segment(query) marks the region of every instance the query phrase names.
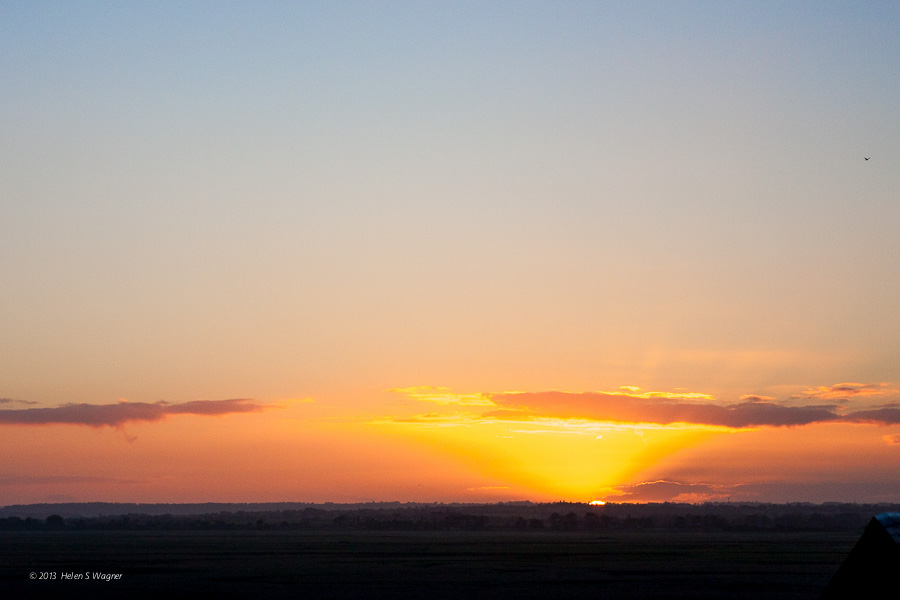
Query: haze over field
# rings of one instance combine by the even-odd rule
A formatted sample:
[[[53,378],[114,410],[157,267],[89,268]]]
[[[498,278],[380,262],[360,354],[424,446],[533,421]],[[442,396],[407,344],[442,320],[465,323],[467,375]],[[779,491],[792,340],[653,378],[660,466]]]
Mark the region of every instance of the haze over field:
[[[253,502],[702,500],[900,502],[900,5],[887,2],[264,2],[9,2],[0,5],[0,502]]]

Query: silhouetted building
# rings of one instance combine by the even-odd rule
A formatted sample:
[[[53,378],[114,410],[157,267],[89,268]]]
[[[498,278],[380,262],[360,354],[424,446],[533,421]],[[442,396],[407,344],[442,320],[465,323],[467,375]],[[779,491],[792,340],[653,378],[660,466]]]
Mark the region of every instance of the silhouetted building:
[[[900,513],[883,513],[872,518],[858,541],[831,580],[822,595],[822,600],[853,599],[887,597],[891,595],[890,590],[896,590],[896,578],[900,565]]]

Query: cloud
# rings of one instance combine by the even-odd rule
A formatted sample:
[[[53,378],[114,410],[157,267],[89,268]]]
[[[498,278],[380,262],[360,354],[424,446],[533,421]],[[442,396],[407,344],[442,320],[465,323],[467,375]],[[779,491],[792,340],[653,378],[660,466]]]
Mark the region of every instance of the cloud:
[[[776,398],[768,396],[754,395],[744,395],[739,399],[745,402],[773,402],[777,400]]]
[[[410,422],[431,422],[487,419],[497,421],[575,420],[659,425],[666,426],[677,424],[714,426],[736,429],[759,427],[789,427],[831,422],[860,423],[887,425],[900,424],[900,403],[889,403],[853,410],[835,403],[808,402],[834,398],[885,396],[899,393],[885,384],[842,383],[831,386],[821,386],[791,397],[790,405],[769,396],[743,395],[738,403],[721,404],[708,394],[688,392],[648,392],[632,386],[623,386],[618,391],[580,392],[553,391],[456,394],[443,387],[396,388],[388,391],[405,394],[415,399],[447,405],[483,406],[489,409],[479,414],[472,412],[450,416],[435,414],[396,420]],[[801,397],[808,403],[796,402]]]
[[[38,402],[13,399],[4,397],[0,397],[0,404],[9,404],[13,403],[24,404],[29,404],[32,405]]]
[[[603,489],[597,496],[609,502],[686,502],[691,503],[731,501],[742,502],[777,502],[781,503],[801,501],[820,502],[823,497],[840,502],[892,502],[896,495],[896,482],[875,477],[850,481],[837,481],[832,478],[819,481],[804,481],[776,480],[733,483],[693,482],[668,478]]]
[[[883,424],[900,424],[900,408],[894,407],[883,407],[880,408],[850,412],[842,417],[843,421],[860,423]]]
[[[400,393],[416,400],[432,402],[443,405],[480,406],[488,406],[492,405],[491,401],[483,394],[479,393],[469,394],[460,394],[451,392],[450,388],[435,386],[413,386],[415,387],[397,388],[393,388],[386,390],[391,393]]]
[[[619,486],[609,489],[604,497],[607,501],[622,502],[649,502],[664,501],[693,503],[723,500],[729,498],[739,486],[717,484],[711,483],[689,483],[662,479],[630,485]]]
[[[523,421],[534,420],[537,416],[529,410],[505,409],[497,409],[481,414],[482,417],[490,418],[500,420]]]
[[[194,401],[178,404],[170,404],[162,401],[154,403],[132,402],[121,402],[114,404],[69,404],[51,408],[6,409],[0,410],[0,424],[23,425],[39,425],[62,424],[85,425],[93,427],[111,426],[118,427],[130,422],[145,422],[158,421],[174,414],[189,414],[209,416],[217,416],[236,413],[258,412],[268,408],[249,399],[228,399],[224,400]]]
[[[870,384],[849,382],[836,384],[829,386],[820,386],[808,389],[793,396],[793,398],[811,399],[810,398],[833,400],[845,400],[853,397],[864,396],[874,396],[900,394],[900,390],[890,389],[886,383]]]
[[[488,398],[501,409],[489,412],[486,416],[519,415],[548,416],[622,422],[666,424],[683,423],[702,424],[738,428],[762,426],[794,426],[840,419],[832,406],[787,406],[764,400],[754,399],[726,406],[707,401],[694,401],[696,395],[615,393],[611,392],[591,392],[579,393],[552,391],[553,392],[491,394]]]

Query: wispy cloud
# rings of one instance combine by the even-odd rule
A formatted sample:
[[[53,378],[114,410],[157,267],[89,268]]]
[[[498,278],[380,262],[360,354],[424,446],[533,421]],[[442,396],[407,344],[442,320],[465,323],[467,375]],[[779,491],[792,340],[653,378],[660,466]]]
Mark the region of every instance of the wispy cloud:
[[[601,392],[576,393],[552,391],[546,392],[490,395],[490,399],[502,409],[492,414],[497,415],[504,411],[516,411],[520,414],[624,422],[642,422],[660,424],[689,423],[739,428],[761,426],[793,426],[838,419],[833,406],[784,406],[773,402],[754,399],[726,406],[707,401],[694,401],[692,397],[672,395],[660,396],[654,395]]]
[[[664,500],[678,502],[700,502],[713,501],[725,499],[732,495],[739,486],[710,483],[691,483],[661,479],[661,480],[642,482],[636,484],[619,486],[606,490],[604,498],[611,501],[632,502],[648,502]]]
[[[776,402],[777,398],[769,396],[753,395],[743,395],[739,400],[746,402]]]
[[[865,396],[874,396],[893,395],[900,394],[900,390],[895,389],[891,389],[887,383],[867,384],[861,383],[847,382],[845,383],[840,383],[829,386],[819,386],[815,388],[810,388],[793,396],[794,398],[807,399],[845,400],[856,397]]]
[[[788,427],[830,422],[864,423],[885,425],[900,424],[900,405],[891,403],[852,410],[847,407],[851,397],[868,398],[893,395],[899,393],[885,384],[866,384],[844,383],[831,386],[822,386],[791,397],[788,404],[769,396],[744,395],[739,402],[731,404],[718,403],[711,395],[692,392],[647,392],[627,385],[614,392],[570,392],[562,391],[455,394],[444,388],[406,388],[390,390],[421,400],[447,404],[491,407],[487,411],[477,414],[454,415],[451,420],[470,419],[485,419],[511,421],[533,421],[545,419],[575,420],[664,425],[685,424],[725,427],[734,429],[760,427]],[[433,414],[404,420],[435,423],[449,416]],[[844,405],[821,403],[821,399],[844,399]]]
[[[900,423],[900,408],[894,407],[884,407],[878,408],[851,412],[843,416],[842,420],[849,422],[880,424],[896,424]]]
[[[247,399],[228,399],[220,400],[193,401],[179,404],[170,404],[162,401],[154,403],[132,402],[121,402],[113,404],[68,404],[57,407],[45,408],[11,409],[0,410],[0,424],[19,425],[40,425],[61,424],[84,425],[95,427],[109,426],[118,427],[130,422],[138,422],[159,421],[171,415],[186,414],[216,416],[237,413],[259,412],[268,407]]]
[[[869,481],[862,488],[859,481],[836,481],[832,479],[821,481],[798,481],[779,479],[738,483],[719,483],[706,481],[692,482],[675,477],[642,482],[603,489],[597,496],[611,502],[687,502],[694,503],[723,500],[756,502],[767,498],[777,502],[795,501],[799,499],[820,497],[849,502],[891,502],[896,494],[896,483],[889,480]]]
[[[475,393],[465,394],[453,393],[448,387],[430,386],[414,386],[416,387],[394,388],[387,390],[389,392],[402,394],[419,401],[426,401],[444,405],[477,406],[491,406],[492,402],[483,393]]]
[[[21,400],[8,398],[4,397],[0,397],[0,404],[28,404],[30,405],[37,404],[37,402],[31,401]]]

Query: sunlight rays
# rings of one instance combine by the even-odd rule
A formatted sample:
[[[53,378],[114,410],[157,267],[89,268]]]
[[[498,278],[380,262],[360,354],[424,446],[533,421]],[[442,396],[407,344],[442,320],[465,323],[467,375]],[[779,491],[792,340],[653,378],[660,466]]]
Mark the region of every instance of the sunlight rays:
[[[580,419],[538,418],[527,420],[486,419],[469,415],[431,415],[412,419],[385,419],[374,421],[373,425],[392,435],[411,437],[431,450],[450,455],[477,472],[500,481],[523,487],[545,496],[575,501],[587,501],[603,495],[665,457],[714,435],[726,432],[726,428],[702,425],[665,425],[596,422]]]

